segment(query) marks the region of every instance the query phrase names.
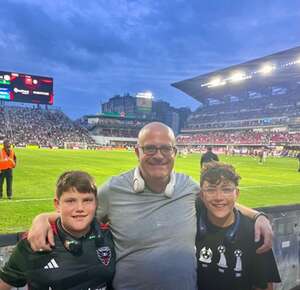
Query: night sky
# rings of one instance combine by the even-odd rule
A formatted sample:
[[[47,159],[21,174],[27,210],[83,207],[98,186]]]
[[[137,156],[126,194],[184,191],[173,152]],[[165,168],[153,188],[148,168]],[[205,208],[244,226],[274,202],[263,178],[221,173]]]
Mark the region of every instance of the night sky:
[[[210,0],[145,0],[141,1],[109,0],[80,0],[76,1],[56,0],[20,0],[16,1],[0,0],[0,70],[54,77],[54,105],[60,107],[69,116],[74,119],[86,114],[94,114],[100,112],[100,103],[106,101],[114,95],[128,93],[134,95],[138,92],[149,90],[153,92],[155,99],[161,99],[170,102],[174,107],[188,106],[195,110],[197,102],[169,85],[172,83],[192,77],[300,45],[300,0],[254,0],[250,1]]]

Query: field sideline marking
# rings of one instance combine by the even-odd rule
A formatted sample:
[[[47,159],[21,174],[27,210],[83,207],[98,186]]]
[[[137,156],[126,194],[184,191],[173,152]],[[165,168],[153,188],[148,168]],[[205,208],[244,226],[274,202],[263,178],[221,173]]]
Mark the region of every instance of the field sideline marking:
[[[9,203],[12,202],[29,202],[34,201],[32,202],[39,201],[46,201],[53,200],[53,198],[38,198],[36,199],[27,199],[13,200],[15,199],[10,200],[4,199],[0,201],[0,203],[1,205],[1,202],[5,202],[5,201]]]
[[[242,189],[259,188],[266,187],[268,188],[273,187],[277,187],[294,186],[300,186],[300,184],[277,184],[273,185],[267,185],[249,186],[241,186],[238,188]],[[0,201],[0,205],[2,201],[3,202],[9,202],[7,203],[13,202],[17,203],[18,202],[31,202],[42,201],[46,201],[53,200],[53,198],[39,198],[37,199],[30,199],[12,200],[5,200],[5,199]]]
[[[239,186],[240,189],[257,188],[268,187],[278,187],[293,186],[300,186],[300,184],[277,184],[273,185],[269,184],[270,185],[260,185],[254,186],[256,185],[252,186]]]

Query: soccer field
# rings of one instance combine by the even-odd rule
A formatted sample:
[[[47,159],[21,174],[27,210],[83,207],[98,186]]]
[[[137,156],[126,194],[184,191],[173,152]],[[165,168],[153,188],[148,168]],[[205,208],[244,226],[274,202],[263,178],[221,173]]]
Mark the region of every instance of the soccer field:
[[[38,213],[53,210],[53,196],[57,177],[65,170],[85,170],[94,176],[99,186],[112,175],[116,175],[131,168],[136,165],[136,158],[134,152],[102,151],[27,149],[16,149],[17,166],[14,172],[13,190],[14,194],[13,200],[7,200],[5,190],[3,194],[4,198],[0,202],[0,233],[11,233],[28,229],[32,219]],[[240,185],[241,190],[240,203],[252,207],[278,205],[300,203],[300,173],[297,172],[298,164],[296,159],[286,158],[269,158],[265,164],[259,164],[257,160],[249,157],[230,156],[220,156],[221,161],[233,164],[237,169],[242,178]],[[178,157],[176,163],[176,171],[185,173],[192,176],[195,180],[199,180],[199,154],[192,154],[184,158]]]

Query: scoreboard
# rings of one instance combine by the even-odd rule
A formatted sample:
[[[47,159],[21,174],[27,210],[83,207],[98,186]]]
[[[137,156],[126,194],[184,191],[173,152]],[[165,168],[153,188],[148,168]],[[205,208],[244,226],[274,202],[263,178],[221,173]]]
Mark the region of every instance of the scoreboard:
[[[47,77],[24,74],[20,73],[0,71],[0,100],[9,101],[40,104],[44,104],[53,105],[53,78]]]

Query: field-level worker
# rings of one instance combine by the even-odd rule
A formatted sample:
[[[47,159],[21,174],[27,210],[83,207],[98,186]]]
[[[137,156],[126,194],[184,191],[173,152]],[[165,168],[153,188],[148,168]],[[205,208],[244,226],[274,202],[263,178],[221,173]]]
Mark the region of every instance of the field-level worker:
[[[16,156],[14,151],[11,147],[10,141],[6,138],[3,142],[3,147],[1,151],[0,158],[0,168],[1,172],[0,177],[0,198],[4,197],[3,196],[3,184],[5,179],[6,181],[6,185],[7,199],[11,199],[13,194],[12,190],[13,176],[13,168],[15,168],[16,164]]]

